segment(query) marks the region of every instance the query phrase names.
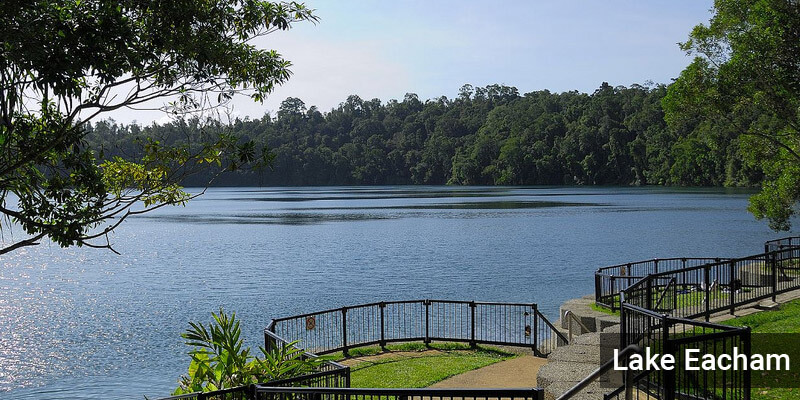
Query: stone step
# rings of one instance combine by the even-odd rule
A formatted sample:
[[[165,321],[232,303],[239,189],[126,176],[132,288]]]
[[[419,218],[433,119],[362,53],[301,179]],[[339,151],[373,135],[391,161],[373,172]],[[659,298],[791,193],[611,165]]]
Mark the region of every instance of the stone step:
[[[594,382],[585,388],[579,393],[572,398],[572,400],[599,400],[603,399],[603,395],[614,390],[614,387],[607,387],[605,385],[598,382]],[[554,400],[574,386],[574,383],[568,382],[557,382],[545,388],[545,400]]]
[[[571,318],[564,318],[566,312],[569,311],[587,328],[589,332],[597,332],[612,326],[619,324],[619,316],[597,311],[591,308],[595,300],[591,297],[584,297],[582,298],[569,300],[562,304],[560,308],[560,317],[557,323],[562,329],[568,330]],[[573,335],[578,335],[586,332],[581,325],[575,321],[572,322]]]
[[[577,383],[597,369],[597,365],[580,362],[571,362],[564,361],[560,362],[549,362],[540,368],[537,377],[537,384],[541,387],[546,388],[552,384],[558,382],[569,382],[573,384]]]

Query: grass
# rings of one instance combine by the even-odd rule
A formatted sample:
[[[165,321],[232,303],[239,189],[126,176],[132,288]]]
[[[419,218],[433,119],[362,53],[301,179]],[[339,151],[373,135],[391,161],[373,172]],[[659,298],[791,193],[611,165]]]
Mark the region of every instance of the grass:
[[[446,378],[512,358],[517,356],[495,348],[479,346],[475,349],[463,344],[452,343],[432,344],[428,346],[421,343],[408,343],[397,345],[391,345],[387,347],[389,353],[383,357],[369,361],[362,362],[351,367],[351,387],[373,387],[392,388],[407,387],[412,388],[427,387]],[[384,351],[376,346],[352,349],[349,353],[351,357],[360,357],[379,354]],[[391,352],[420,353],[432,349],[440,351],[435,354],[428,355],[414,354],[403,354],[391,355]]]
[[[589,306],[592,310],[604,313],[611,315],[614,315],[619,316],[620,314],[618,310],[617,311],[613,311],[609,308],[603,307],[605,306],[600,306],[594,303],[593,303]]]
[[[694,306],[703,305],[705,297],[705,291],[701,290],[698,290],[685,293],[680,293],[676,295],[675,303],[678,309]],[[619,311],[612,312],[611,309],[592,303],[590,306],[592,310],[605,313],[611,315],[620,315]],[[728,298],[729,294],[720,290],[715,290],[710,292],[712,304],[714,300]],[[672,307],[673,303],[671,299],[667,298],[663,300],[664,306]],[[661,292],[655,290],[653,304],[658,302]],[[614,296],[613,301],[618,303],[619,299],[618,296]]]
[[[779,310],[766,311],[735,318],[720,323],[731,326],[749,326],[753,333],[800,333],[800,300],[794,300],[780,306]]]
[[[800,333],[800,300],[795,300],[782,305],[778,310],[760,312],[753,314],[728,320],[721,323],[730,326],[749,326],[754,334],[752,344],[753,353],[785,353],[790,355],[790,359],[796,363],[800,358],[800,345],[793,334]],[[771,387],[775,383],[800,382],[800,376],[797,372],[797,366],[790,371],[772,372],[763,374],[758,371],[753,371],[753,399],[762,400],[783,400],[800,398],[800,388],[789,388]]]

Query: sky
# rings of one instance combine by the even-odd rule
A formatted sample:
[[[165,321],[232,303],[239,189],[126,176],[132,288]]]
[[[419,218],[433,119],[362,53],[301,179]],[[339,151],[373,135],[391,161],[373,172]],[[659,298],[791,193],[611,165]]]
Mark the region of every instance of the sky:
[[[422,100],[442,96],[455,97],[460,87],[467,83],[477,86],[503,84],[516,87],[522,93],[546,89],[555,92],[575,90],[591,93],[604,82],[617,85],[671,82],[691,60],[676,44],[685,40],[694,25],[707,22],[711,15],[712,0],[641,0],[479,1],[427,1],[307,0],[306,5],[315,10],[320,23],[299,22],[289,31],[273,33],[254,42],[257,46],[276,50],[293,63],[290,81],[278,88],[261,104],[243,96],[234,99],[232,116],[260,118],[267,112],[274,116],[285,97],[299,97],[308,106],[316,105],[323,112],[331,110],[353,93],[364,99],[402,99],[406,93],[416,93]],[[166,122],[169,118],[157,111],[120,110],[109,116],[119,122],[148,124],[154,121]]]

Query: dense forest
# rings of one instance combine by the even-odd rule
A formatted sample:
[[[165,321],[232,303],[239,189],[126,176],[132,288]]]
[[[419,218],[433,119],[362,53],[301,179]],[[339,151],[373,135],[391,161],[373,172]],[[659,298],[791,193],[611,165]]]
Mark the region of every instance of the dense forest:
[[[593,93],[537,91],[521,95],[515,87],[492,85],[484,87],[462,86],[456,99],[441,97],[422,102],[416,94],[407,94],[402,101],[365,100],[353,95],[326,114],[296,98],[286,98],[275,116],[266,115],[260,119],[238,119],[228,124],[210,124],[190,119],[154,126],[119,125],[111,121],[101,121],[88,128],[87,143],[104,157],[121,156],[125,158],[135,156],[145,136],[168,144],[202,142],[205,136],[225,131],[241,139],[267,146],[275,156],[272,170],[228,172],[214,180],[214,185],[266,185],[437,184],[480,185],[629,185],[742,186],[757,185],[762,177],[758,169],[745,163],[739,155],[737,133],[702,118],[680,122],[680,126],[667,126],[661,104],[667,90],[665,85],[617,87],[604,83]],[[206,185],[213,171],[186,180],[185,185]]]

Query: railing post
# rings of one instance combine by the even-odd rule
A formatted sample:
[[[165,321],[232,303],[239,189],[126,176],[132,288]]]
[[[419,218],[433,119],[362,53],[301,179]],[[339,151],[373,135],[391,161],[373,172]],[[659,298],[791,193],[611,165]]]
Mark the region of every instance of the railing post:
[[[751,368],[744,368],[743,385],[743,400],[750,400],[752,382],[751,384]],[[751,327],[745,327],[743,342],[744,346],[744,352],[747,356],[749,360],[752,354],[751,345]]]
[[[705,295],[705,321],[708,322],[710,318],[710,300],[711,302],[710,293],[710,268],[707,264],[704,268],[704,273]]]
[[[342,335],[343,351],[343,355],[348,356],[347,330],[347,307],[342,307],[341,311],[342,313]]]
[[[729,305],[730,303],[730,314],[733,315],[735,314],[735,292],[734,288],[735,274],[735,262],[731,260],[729,264],[730,268],[729,274],[730,272],[729,288],[730,300]]]
[[[381,348],[385,348],[386,344],[385,337],[385,310],[386,304],[385,302],[381,302],[379,303],[380,313],[380,343],[379,343]]]
[[[601,278],[597,272],[595,274],[595,300],[596,304],[600,302],[601,294]]]
[[[277,322],[273,319],[265,330],[264,333],[264,339],[265,341],[264,346],[266,350],[271,351],[277,346],[275,339],[273,337],[269,336],[267,332],[276,333],[275,327]]]
[[[628,368],[624,374],[625,396],[625,400],[634,400],[633,394],[634,382],[634,374],[632,369]],[[630,358],[629,356],[627,361],[626,359],[626,363],[630,363]]]
[[[469,305],[471,310],[470,311],[471,334],[470,339],[470,347],[475,348],[477,344],[476,341],[476,305],[474,301],[471,301]]]
[[[775,251],[774,253],[769,254],[770,262],[772,269],[772,301],[776,303],[776,299],[778,287],[777,261]]]
[[[531,333],[532,339],[532,349],[536,355],[538,347],[538,315],[539,313],[537,304],[532,304],[532,313],[533,319],[532,324],[533,328]],[[558,338],[556,338],[556,347],[558,347]]]
[[[256,385],[254,384],[250,384],[246,393],[246,398],[249,400],[256,400],[257,396],[257,392]]]
[[[659,260],[658,259],[654,259],[654,272],[652,273],[657,273],[659,272],[658,269]]]
[[[614,276],[611,276],[610,278],[611,300],[611,311],[614,312],[616,311],[616,306],[618,300],[619,302],[619,291],[615,291],[615,286],[616,280]],[[616,301],[615,302],[614,297],[618,297]]]
[[[646,302],[646,307],[649,311],[653,309],[653,289],[652,280],[651,276],[648,275],[646,285],[646,295],[647,293]]]
[[[663,377],[664,393],[663,400],[675,400],[676,384],[676,373],[675,368],[660,371]],[[669,319],[666,314],[661,317],[662,325],[662,332],[663,354],[672,354],[674,358],[675,350],[669,337]],[[658,373],[659,371],[654,372]]]
[[[430,300],[424,300],[423,303],[425,306],[425,333],[424,342],[426,345],[430,344],[429,325],[429,319]]]
[[[620,348],[619,346],[620,351],[627,346],[626,329],[627,329],[626,314],[623,302],[622,293],[619,301],[621,301],[620,314]]]

